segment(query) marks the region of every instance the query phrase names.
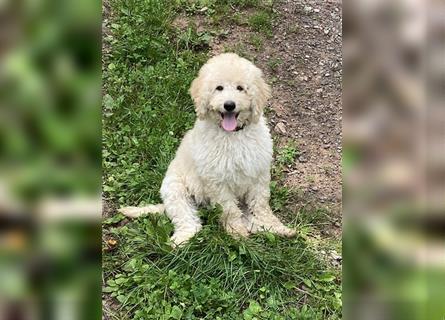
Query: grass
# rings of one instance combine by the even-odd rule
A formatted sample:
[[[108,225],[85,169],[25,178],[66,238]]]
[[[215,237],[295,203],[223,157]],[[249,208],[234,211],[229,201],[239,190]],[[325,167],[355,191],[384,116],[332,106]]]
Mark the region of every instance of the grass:
[[[263,33],[268,36],[272,36],[272,21],[273,17],[271,12],[268,10],[258,10],[253,14],[249,17],[248,22],[249,26],[255,31]]]
[[[281,59],[277,58],[271,58],[268,62],[267,64],[270,69],[275,72],[279,69],[277,68],[284,62]]]
[[[339,297],[335,295],[338,289],[338,275],[321,269],[314,250],[307,246],[304,236],[292,240],[279,238],[269,233],[258,235],[247,240],[236,240],[224,233],[217,223],[218,209],[206,211],[204,217],[207,221],[206,226],[189,244],[179,250],[172,250],[168,243],[168,236],[173,228],[164,216],[151,216],[141,219],[123,227],[112,228],[106,233],[119,243],[116,249],[105,256],[104,264],[109,265],[105,290],[122,303],[122,308],[139,319],[180,319],[180,315],[185,319],[283,319],[287,317],[295,319],[318,319],[326,317],[333,317],[340,302]]]
[[[183,248],[172,250],[169,242],[172,226],[165,216],[149,216],[130,222],[114,212],[103,223],[105,241],[103,259],[104,281],[104,299],[110,302],[105,313],[112,319],[339,319],[341,311],[339,270],[331,268],[324,258],[318,255],[320,248],[327,245],[317,235],[319,226],[329,222],[329,217],[313,209],[293,211],[290,207],[296,192],[283,186],[277,175],[273,175],[279,180],[271,184],[273,210],[300,232],[296,239],[284,239],[269,233],[260,234],[244,240],[236,240],[226,234],[218,224],[219,208],[204,208],[200,212],[205,224],[204,229]],[[208,56],[209,39],[217,30],[197,31],[192,24],[183,31],[171,26],[176,16],[185,12],[193,15],[207,5],[206,19],[212,20],[212,13],[222,12],[221,6],[236,6],[238,10],[263,10],[258,1],[201,1],[192,9],[188,1],[160,1],[112,0],[112,35],[105,38],[105,45],[111,46],[110,55],[105,58],[103,74],[103,187],[105,200],[118,206],[160,202],[159,187],[166,170],[186,130],[192,127],[195,118],[192,101],[188,94],[189,85]],[[290,144],[277,151],[276,170],[292,164],[299,150]]]
[[[257,51],[261,49],[263,45],[264,41],[264,40],[260,35],[256,34],[251,34],[249,38],[249,42],[254,46]]]
[[[286,166],[290,166],[294,164],[296,158],[299,154],[298,148],[297,147],[295,143],[294,142],[286,145],[282,148],[277,151],[276,162],[281,165]]]

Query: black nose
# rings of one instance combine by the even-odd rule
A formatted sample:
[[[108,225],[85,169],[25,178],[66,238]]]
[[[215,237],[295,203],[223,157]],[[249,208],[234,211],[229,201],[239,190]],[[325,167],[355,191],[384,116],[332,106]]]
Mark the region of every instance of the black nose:
[[[224,109],[228,111],[233,111],[235,108],[236,107],[235,102],[231,101],[226,101],[224,104]]]

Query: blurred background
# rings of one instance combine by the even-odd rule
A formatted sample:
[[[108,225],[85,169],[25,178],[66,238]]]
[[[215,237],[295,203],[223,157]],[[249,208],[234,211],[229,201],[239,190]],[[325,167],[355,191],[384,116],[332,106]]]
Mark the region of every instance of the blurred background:
[[[445,112],[444,104],[445,48],[445,6],[443,1],[399,0],[347,0],[343,2],[344,61],[343,98],[344,108],[343,117],[344,233],[343,237],[344,317],[348,319],[443,319],[445,315]],[[101,187],[100,127],[101,122],[100,53],[101,2],[88,0],[18,1],[1,0],[0,5],[0,319],[97,319],[101,317],[101,269],[100,193]]]
[[[445,110],[444,106],[445,82],[445,3],[441,1],[403,0],[388,1],[378,0],[343,1],[343,50],[344,64],[343,93],[343,175],[344,179],[343,200],[344,223],[343,244],[343,302],[345,319],[445,319]]]
[[[101,2],[86,0],[53,0],[15,1],[1,0],[0,5],[0,319],[98,319],[100,315],[100,265],[101,261],[100,204],[100,38]]]

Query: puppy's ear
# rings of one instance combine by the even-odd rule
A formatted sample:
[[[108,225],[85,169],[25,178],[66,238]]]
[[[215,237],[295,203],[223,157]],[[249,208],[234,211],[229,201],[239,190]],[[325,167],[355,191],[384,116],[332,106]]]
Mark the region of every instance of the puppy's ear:
[[[266,105],[267,101],[271,96],[271,90],[269,85],[264,80],[262,71],[255,67],[254,73],[254,77],[251,89],[253,114],[253,122],[256,123],[258,122],[261,116]]]
[[[198,77],[193,80],[190,88],[189,92],[193,100],[195,106],[195,110],[197,115],[199,119],[203,120],[207,111],[207,100],[203,80],[203,78],[201,74],[199,74]]]

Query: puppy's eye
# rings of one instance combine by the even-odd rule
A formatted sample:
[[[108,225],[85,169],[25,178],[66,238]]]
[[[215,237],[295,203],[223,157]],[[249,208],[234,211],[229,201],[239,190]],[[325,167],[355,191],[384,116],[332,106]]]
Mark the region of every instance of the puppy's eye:
[[[244,89],[242,86],[238,85],[237,88],[238,91],[243,91]]]
[[[218,86],[217,85],[216,90],[221,91],[223,90],[223,86]]]

